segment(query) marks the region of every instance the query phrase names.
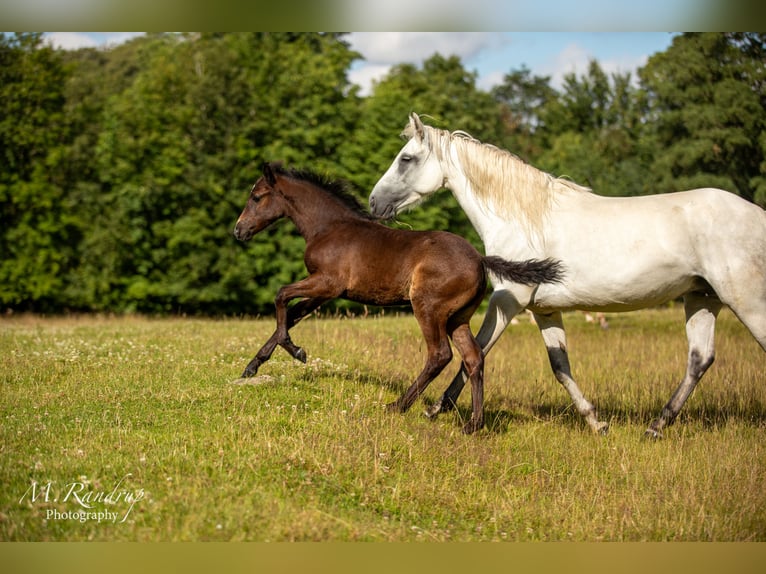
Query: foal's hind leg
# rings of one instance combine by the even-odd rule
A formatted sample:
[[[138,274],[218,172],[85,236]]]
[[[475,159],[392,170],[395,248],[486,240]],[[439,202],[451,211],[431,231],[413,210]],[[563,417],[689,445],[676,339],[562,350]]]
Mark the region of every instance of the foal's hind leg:
[[[388,411],[404,412],[408,410],[429,384],[444,368],[451,361],[452,353],[446,331],[446,320],[438,320],[428,314],[413,300],[413,309],[417,318],[426,341],[428,354],[425,366],[412,385],[394,402],[387,405]]]
[[[310,298],[301,301],[288,309],[286,319],[287,329],[289,330],[303,318],[328,300],[324,298]],[[247,366],[242,375],[243,378],[255,376],[260,365],[269,360],[279,341],[279,332],[276,330],[269,339],[257,353]]]
[[[663,428],[673,422],[691,393],[701,378],[713,362],[715,353],[714,346],[714,331],[716,318],[722,306],[721,300],[714,296],[707,296],[701,293],[688,293],[684,299],[686,322],[686,330],[689,347],[687,370],[684,378],[671,398],[663,408],[659,418],[652,422],[644,435],[650,438],[661,438]]]
[[[548,353],[550,364],[556,378],[559,382],[569,393],[578,411],[584,418],[593,431],[600,434],[607,434],[609,423],[598,421],[595,407],[586,399],[572,377],[568,356],[565,334],[561,312],[555,312],[549,315],[535,314],[534,317],[543,337]]]
[[[481,348],[474,338],[467,323],[463,323],[452,332],[452,340],[462,357],[463,366],[471,381],[472,395],[472,418],[463,426],[463,433],[470,434],[484,427],[484,415],[483,408],[484,394],[483,390],[484,384],[484,367],[483,354]]]
[[[483,355],[486,355],[503,332],[513,317],[521,311],[522,306],[510,292],[504,289],[498,289],[492,293],[484,320],[476,337],[476,341],[482,349]],[[463,364],[439,400],[426,411],[427,417],[434,417],[442,412],[450,411],[455,408],[458,398],[468,378],[468,374]]]

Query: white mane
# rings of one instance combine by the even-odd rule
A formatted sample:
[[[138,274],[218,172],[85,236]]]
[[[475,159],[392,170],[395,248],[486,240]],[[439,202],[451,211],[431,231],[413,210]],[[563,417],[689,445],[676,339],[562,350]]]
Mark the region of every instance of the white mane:
[[[590,189],[565,179],[557,178],[526,163],[511,153],[490,144],[485,144],[463,131],[451,132],[424,125],[428,145],[441,161],[450,160],[450,147],[454,148],[462,171],[470,183],[473,191],[480,200],[504,217],[519,219],[529,231],[538,232],[557,195],[566,192],[589,193]],[[413,137],[411,127],[407,126],[403,135]]]

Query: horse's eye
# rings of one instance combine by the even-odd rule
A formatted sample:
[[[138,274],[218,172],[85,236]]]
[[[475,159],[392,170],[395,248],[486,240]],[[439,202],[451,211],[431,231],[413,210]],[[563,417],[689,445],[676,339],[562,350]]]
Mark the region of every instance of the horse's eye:
[[[409,155],[402,155],[400,159],[401,159],[402,162],[409,162],[413,160],[413,157]]]
[[[251,200],[256,203],[260,201],[262,197],[254,194],[252,195],[251,196]]]

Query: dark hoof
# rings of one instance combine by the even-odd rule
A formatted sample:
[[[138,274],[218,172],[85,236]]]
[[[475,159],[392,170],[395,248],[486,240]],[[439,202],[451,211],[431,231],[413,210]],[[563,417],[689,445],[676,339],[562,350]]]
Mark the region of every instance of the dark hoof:
[[[295,358],[305,364],[307,361],[307,355],[304,349],[300,348],[298,348],[294,356]]]
[[[660,440],[664,437],[661,432],[651,427],[645,431],[644,435],[644,439],[651,440]]]
[[[251,364],[244,370],[241,376],[241,378],[249,378],[255,376],[257,372],[260,365],[258,364],[254,364],[256,365]]]
[[[405,410],[401,408],[401,407],[398,401],[393,401],[395,402],[388,403],[385,408],[386,408],[386,412],[393,413],[401,413],[405,412]]]
[[[462,432],[465,434],[472,434],[479,430],[484,426],[483,422],[477,423],[471,420],[463,426]]]

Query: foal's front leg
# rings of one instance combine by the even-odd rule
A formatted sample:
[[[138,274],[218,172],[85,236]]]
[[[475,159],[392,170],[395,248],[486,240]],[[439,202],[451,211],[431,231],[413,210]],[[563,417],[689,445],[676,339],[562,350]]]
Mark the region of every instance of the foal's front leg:
[[[306,352],[291,341],[289,334],[289,330],[294,323],[290,324],[287,304],[293,299],[307,296],[311,300],[319,299],[324,302],[333,297],[328,292],[327,283],[316,275],[312,275],[296,283],[280,288],[275,299],[276,317],[277,326],[275,331],[276,343],[283,347],[292,357],[304,363],[307,359]]]
[[[327,299],[319,297],[314,297],[303,300],[287,310],[287,314],[286,321],[288,330],[296,324],[307,315],[322,305]],[[243,378],[254,376],[257,372],[258,368],[270,358],[279,342],[279,331],[277,329],[249,363],[242,375]],[[305,362],[305,351],[303,357],[303,362]]]

